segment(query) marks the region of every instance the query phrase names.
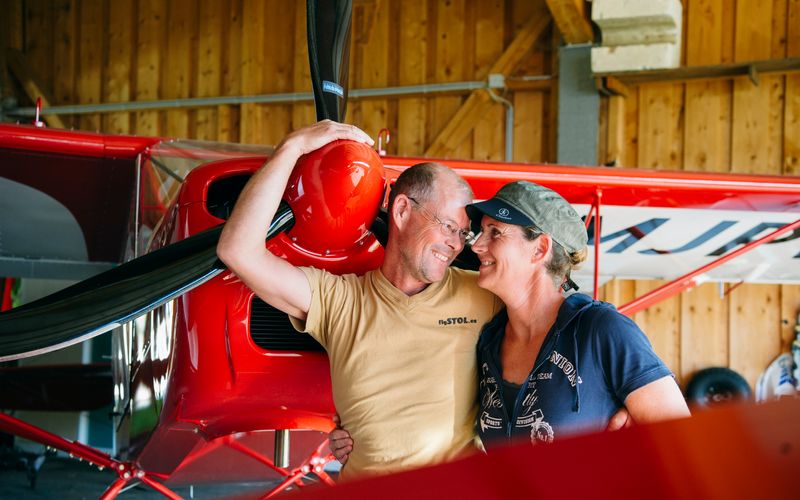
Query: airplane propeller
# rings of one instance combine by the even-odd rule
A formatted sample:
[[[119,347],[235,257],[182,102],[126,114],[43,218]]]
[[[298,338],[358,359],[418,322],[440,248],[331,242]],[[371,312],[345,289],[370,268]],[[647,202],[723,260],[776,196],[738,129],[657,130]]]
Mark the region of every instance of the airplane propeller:
[[[227,268],[216,256],[216,247],[223,224],[176,243],[152,252],[36,301],[0,314],[0,362],[25,358],[60,349],[89,339],[122,325],[209,280]],[[307,0],[307,17],[309,60],[318,120],[329,119],[342,122],[346,111],[352,0]],[[268,240],[294,226],[294,217],[290,207],[283,202],[269,230]]]
[[[0,314],[0,362],[25,358],[57,350],[89,339],[122,325],[207,281],[227,268],[216,256],[216,246],[223,228],[222,224],[176,243],[149,253],[41,299]],[[269,229],[267,240],[291,228],[295,220],[289,205],[282,203]]]

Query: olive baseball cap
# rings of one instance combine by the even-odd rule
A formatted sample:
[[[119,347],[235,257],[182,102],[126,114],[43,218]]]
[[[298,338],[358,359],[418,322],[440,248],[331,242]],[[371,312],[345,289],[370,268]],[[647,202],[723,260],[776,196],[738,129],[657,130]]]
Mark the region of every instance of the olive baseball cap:
[[[588,239],[585,224],[575,210],[564,198],[554,191],[543,186],[527,181],[517,181],[505,185],[491,199],[466,206],[468,215],[473,222],[479,223],[483,214],[505,223],[523,226],[535,226],[550,236],[570,253],[581,251],[587,246]]]

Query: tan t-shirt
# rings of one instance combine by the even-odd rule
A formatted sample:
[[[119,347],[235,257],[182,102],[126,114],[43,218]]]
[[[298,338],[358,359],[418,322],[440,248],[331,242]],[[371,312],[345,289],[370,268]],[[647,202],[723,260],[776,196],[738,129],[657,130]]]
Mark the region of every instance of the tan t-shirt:
[[[294,328],[310,333],[329,353],[334,401],[343,426],[352,434],[355,445],[341,476],[347,478],[366,473],[392,472],[452,459],[473,446],[477,395],[476,344],[481,327],[499,310],[501,303],[494,295],[476,285],[477,273],[450,267],[443,280],[410,297],[392,285],[378,269],[363,276],[349,275],[339,276],[313,268],[301,268],[307,276],[312,292],[312,300],[305,323],[291,317]]]

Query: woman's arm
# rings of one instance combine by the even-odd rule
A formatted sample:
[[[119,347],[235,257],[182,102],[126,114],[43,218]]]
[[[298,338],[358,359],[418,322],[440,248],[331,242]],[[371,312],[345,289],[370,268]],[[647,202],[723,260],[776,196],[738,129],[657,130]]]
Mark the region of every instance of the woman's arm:
[[[686,417],[690,415],[689,409],[677,384],[671,376],[666,376],[649,383],[631,392],[624,401],[625,406],[634,422],[639,424]]]

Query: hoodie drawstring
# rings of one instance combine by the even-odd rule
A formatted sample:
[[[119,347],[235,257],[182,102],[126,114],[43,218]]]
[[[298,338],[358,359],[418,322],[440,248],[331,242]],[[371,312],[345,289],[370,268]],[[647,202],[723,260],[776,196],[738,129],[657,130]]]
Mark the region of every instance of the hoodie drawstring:
[[[579,357],[577,348],[578,344],[577,337],[580,327],[583,311],[578,314],[578,319],[576,327],[573,331],[573,352],[574,358],[575,380],[573,399],[573,412],[580,413],[580,402],[579,385],[580,381],[579,370]]]

